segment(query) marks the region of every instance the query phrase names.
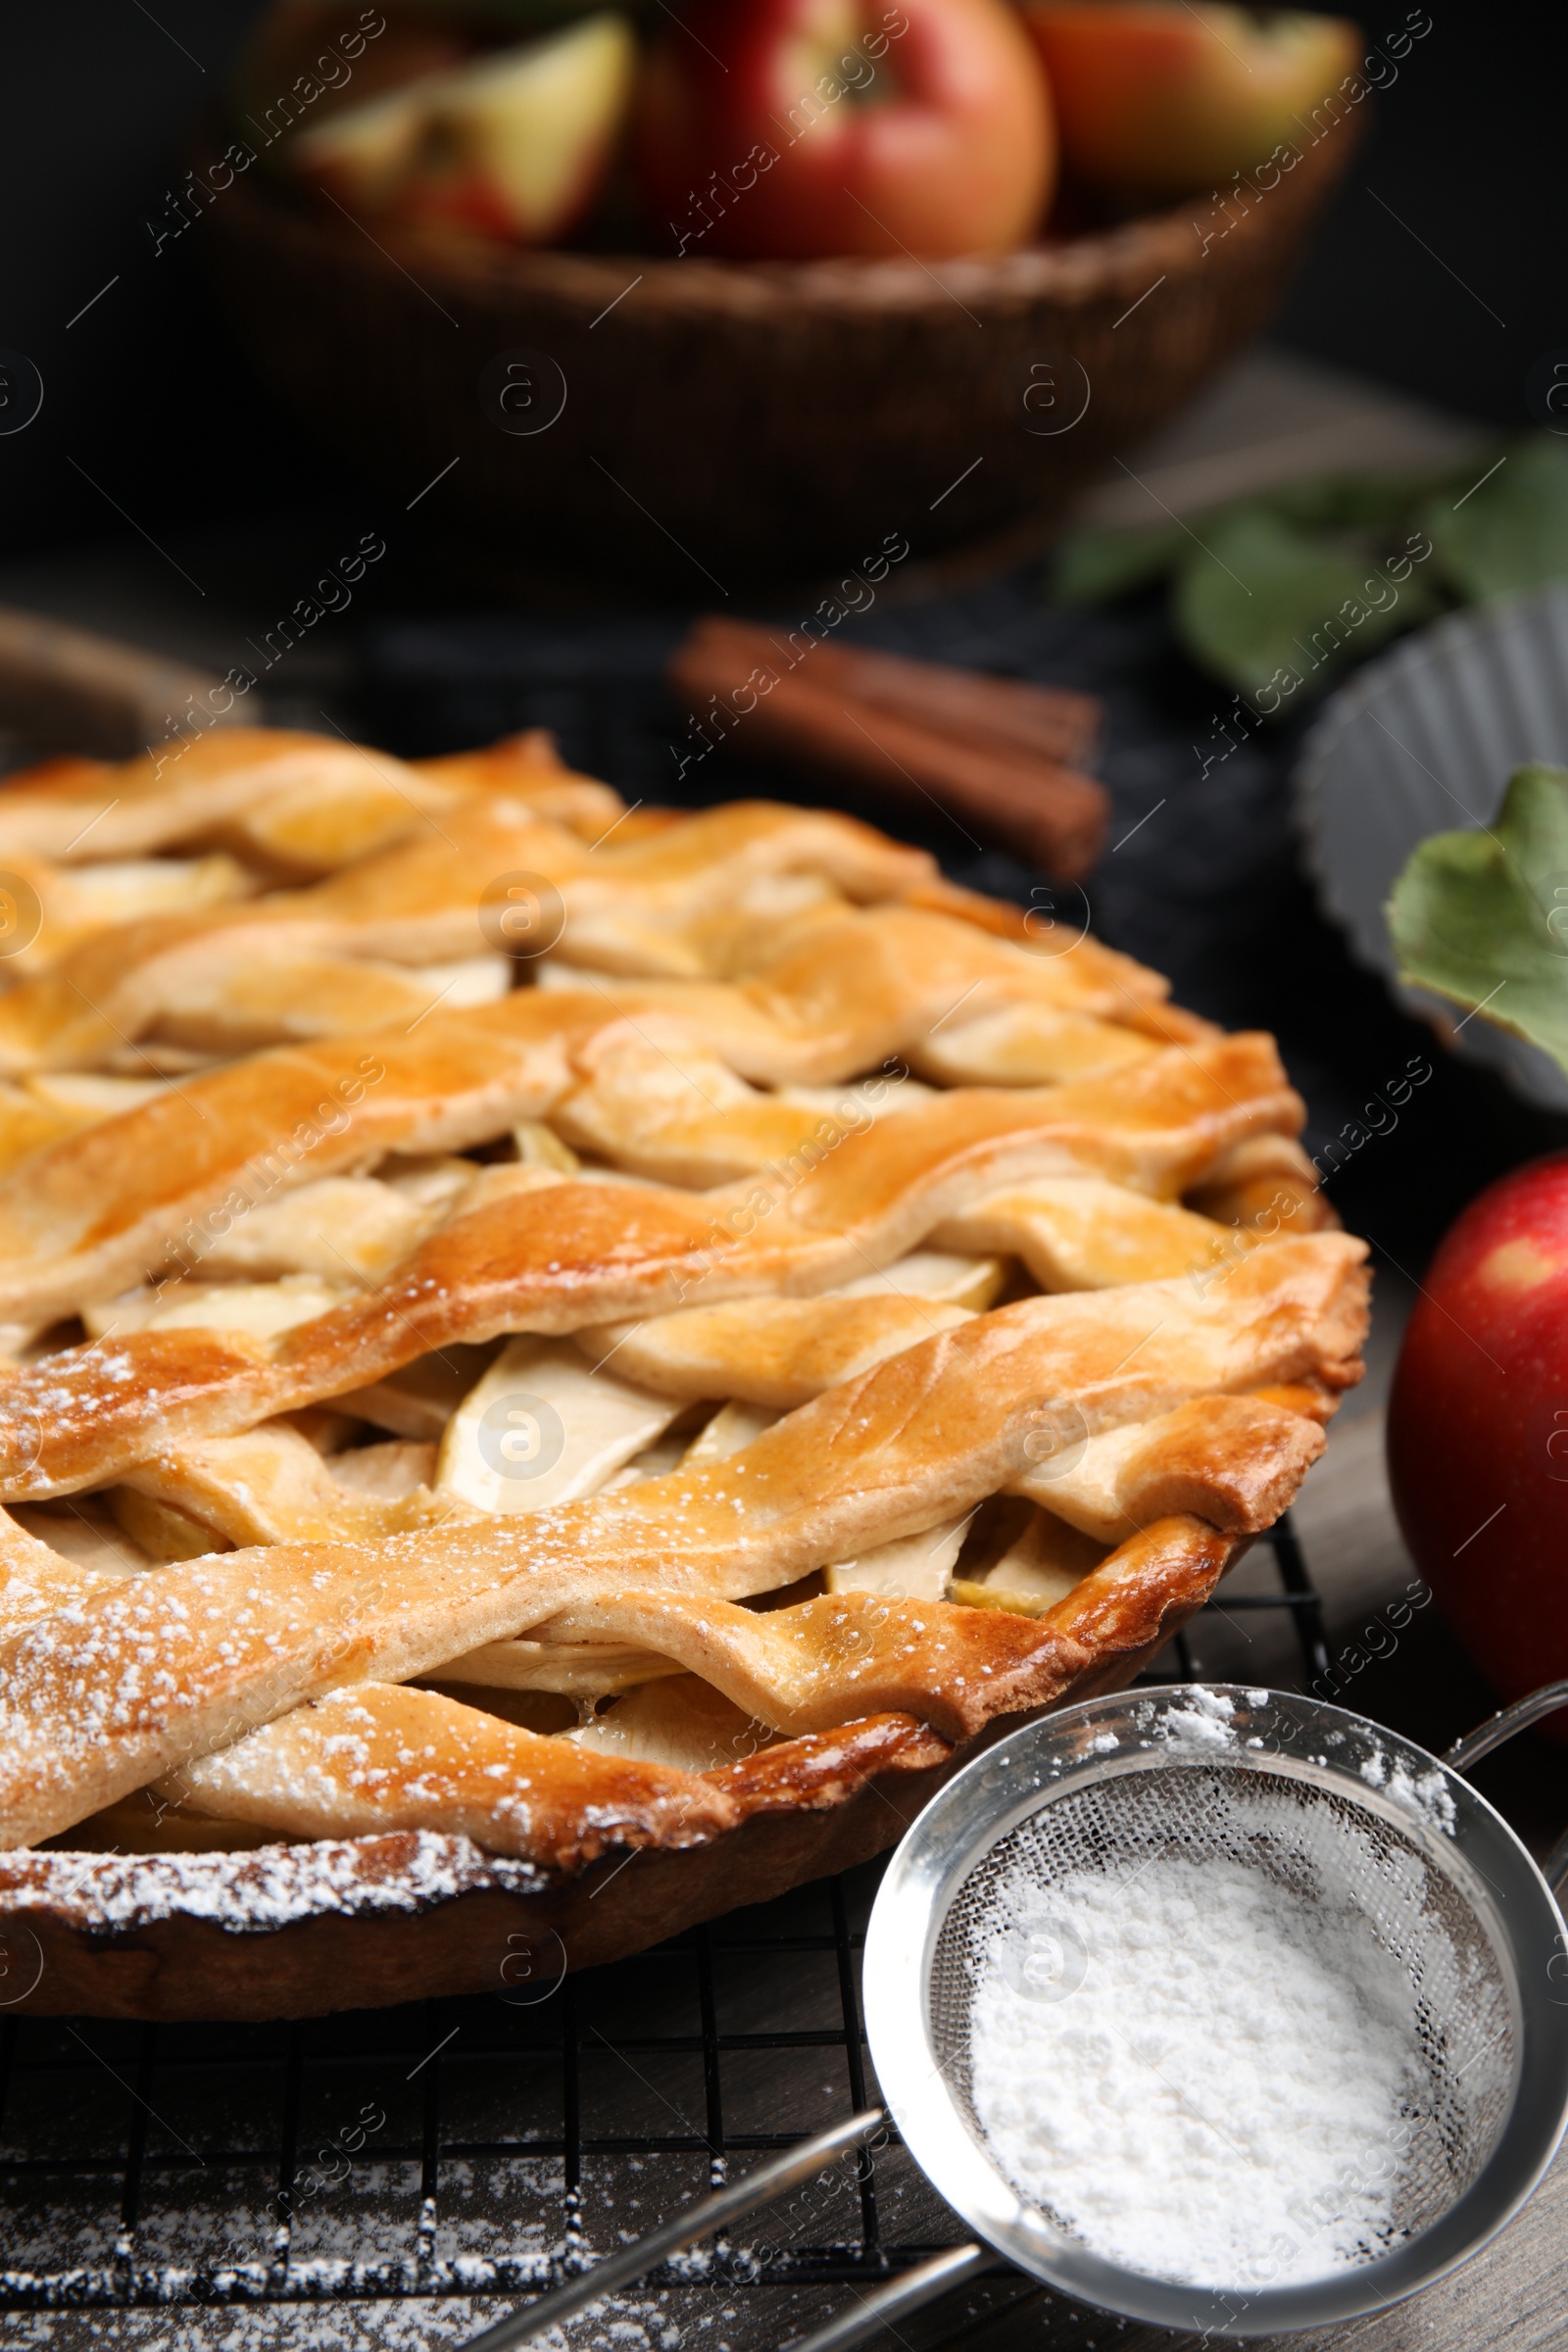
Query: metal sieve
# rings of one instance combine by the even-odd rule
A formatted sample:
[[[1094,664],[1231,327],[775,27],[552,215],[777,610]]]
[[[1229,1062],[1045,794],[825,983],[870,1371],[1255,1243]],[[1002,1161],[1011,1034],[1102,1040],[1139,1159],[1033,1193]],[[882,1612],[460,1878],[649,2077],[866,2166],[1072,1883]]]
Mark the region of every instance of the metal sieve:
[[[885,1875],[866,1940],[863,1987],[868,2035],[885,2101],[914,2159],[965,2223],[1018,2267],[1082,2300],[1146,2323],[1200,2333],[1259,2337],[1361,2317],[1417,2291],[1476,2252],[1517,2210],[1548,2166],[1568,2116],[1568,1937],[1547,1883],[1512,1830],[1456,1771],[1363,1718],[1310,1699],[1221,1685],[1125,1692],[1074,1706],[1019,1731],[956,1775],[914,1823]],[[1293,1900],[1328,1907],[1349,1934],[1370,1934],[1408,1974],[1416,2022],[1413,2080],[1388,2168],[1393,2207],[1388,2223],[1321,2277],[1271,2285],[1266,2260],[1224,2290],[1144,2276],[1095,2252],[1063,2219],[1021,2195],[1004,2177],[973,2111],[970,2078],[970,2012],[984,1961],[1044,2001],[1068,2000],[1091,1961],[1068,1920],[1053,1934],[1048,1892],[1069,1873],[1128,1882],[1155,1856],[1225,1860],[1260,1874]],[[1452,1752],[1462,1766],[1568,1699],[1566,1684],[1509,1710]],[[1003,1881],[1031,1895],[1030,1927],[1000,1925]]]
[[[1549,1885],[1510,1828],[1460,1776],[1516,1732],[1568,1703],[1566,1682],[1509,1707],[1439,1760],[1365,1719],[1307,1698],[1226,1686],[1178,1686],[1115,1694],[1054,1713],[997,1744],[953,1779],[912,1825],[886,1871],[865,1940],[863,1997],[868,2036],[886,2104],[764,2164],[473,2338],[466,2352],[509,2352],[864,2145],[891,2117],[917,2165],[981,2241],[948,2249],[856,2303],[792,2352],[844,2352],[994,2264],[996,2256],[1084,2301],[1140,2321],[1206,2335],[1261,2337],[1363,2316],[1418,2291],[1477,2252],[1524,2202],[1551,2161],[1568,2116],[1568,1938]],[[1409,1974],[1416,2023],[1412,2090],[1401,2118],[1390,2216],[1372,2242],[1317,2278],[1277,2286],[1255,2277],[1223,2290],[1180,2284],[1107,2262],[1056,2216],[1013,2190],[987,2142],[970,2098],[969,2015],[982,1964],[999,1937],[1001,1882],[1026,1878],[1032,1893],[1088,1871],[1130,1882],[1154,1857],[1221,1858],[1257,1872],[1293,1901],[1329,1906],[1348,1934],[1370,1934]],[[1045,2000],[1069,2000],[1093,1957],[1069,1929],[1053,1936],[1049,1916],[1001,1960]],[[1568,1880],[1568,1837],[1546,1863],[1552,1881]]]

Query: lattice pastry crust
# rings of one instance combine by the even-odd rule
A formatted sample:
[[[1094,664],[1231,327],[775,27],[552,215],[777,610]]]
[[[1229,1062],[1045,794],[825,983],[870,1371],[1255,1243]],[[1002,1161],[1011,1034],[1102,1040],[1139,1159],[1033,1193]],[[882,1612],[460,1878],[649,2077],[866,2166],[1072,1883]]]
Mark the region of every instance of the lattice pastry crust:
[[[1302,1112],[1266,1037],[1227,1037],[1170,1004],[1155,974],[945,885],[924,858],[840,816],[771,807],[634,813],[533,738],[414,765],[338,741],[233,729],[160,763],[59,762],[0,792],[0,855],[30,878],[44,914],[0,998],[0,1905],[40,1965],[32,2005],[154,2015],[272,2014],[516,1982],[525,1971],[602,1959],[884,1845],[946,1771],[997,1725],[1134,1674],[1290,1500],[1360,1358],[1365,1251],[1328,1219],[1297,1136]],[[489,919],[522,876],[534,927],[521,958]]]

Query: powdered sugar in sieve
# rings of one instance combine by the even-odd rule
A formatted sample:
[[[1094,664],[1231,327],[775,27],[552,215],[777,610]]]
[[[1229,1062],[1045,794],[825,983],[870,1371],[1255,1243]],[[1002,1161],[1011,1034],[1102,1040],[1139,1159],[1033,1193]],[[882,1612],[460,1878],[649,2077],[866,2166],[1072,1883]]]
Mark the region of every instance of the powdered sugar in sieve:
[[[1471,2174],[1494,2140],[1510,2071],[1507,2005],[1489,1954],[1455,1949],[1455,1929],[1418,1858],[1392,1845],[1369,1815],[1357,1821],[1250,1774],[1199,1774],[1169,1789],[1151,1774],[1052,1809],[1050,1840],[1029,1824],[998,1847],[973,1897],[950,1921],[969,1976],[968,2098],[976,2125],[1010,2184],[1109,2259],[1153,2276],[1224,2288],[1303,2279],[1385,2251],[1453,2190],[1454,2150]],[[1431,2036],[1434,2003],[1459,2013],[1457,2033]],[[1087,1859],[1063,1865],[1075,1838]]]
[[[1361,2316],[1414,2293],[1476,2252],[1524,2202],[1553,2157],[1568,2110],[1568,1936],[1546,1879],[1458,1770],[1568,1699],[1563,1683],[1517,1703],[1454,1749],[1445,1765],[1362,1718],[1290,1694],[1185,1687],[1094,1699],[1024,1728],[956,1775],[912,1825],[887,1871],[866,1936],[863,1988],[867,2034],[886,2104],[767,2162],[488,2330],[468,2352],[508,2352],[897,2125],[915,2162],[976,2235],[893,2278],[799,2344],[796,2352],[847,2352],[1002,2258],[1088,2302],[1152,2324],[1214,2335],[1262,2336]],[[1568,1838],[1546,1869],[1568,1886]]]
[[[1449,2269],[1499,2228],[1550,2161],[1568,2105],[1568,2007],[1551,1990],[1565,1949],[1562,1923],[1541,1875],[1507,1827],[1454,1772],[1362,1718],[1288,1693],[1183,1687],[1092,1700],[1019,1731],[948,1784],[912,1828],[885,1879],[866,1943],[867,2029],[885,2098],[919,2165],[977,2233],[1016,2264],[1089,2301],[1166,2327],[1258,2335],[1381,2308]]]

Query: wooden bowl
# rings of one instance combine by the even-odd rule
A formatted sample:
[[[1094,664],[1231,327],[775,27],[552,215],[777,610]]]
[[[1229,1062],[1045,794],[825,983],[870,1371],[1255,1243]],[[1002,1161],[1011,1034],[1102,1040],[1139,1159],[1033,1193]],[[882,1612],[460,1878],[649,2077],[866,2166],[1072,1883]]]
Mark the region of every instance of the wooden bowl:
[[[920,564],[981,540],[1042,540],[1071,495],[1178,408],[1270,315],[1354,143],[1354,118],[1313,146],[1246,214],[1205,197],[1114,229],[990,260],[748,264],[443,243],[306,208],[254,173],[222,193],[207,220],[220,293],[242,344],[281,404],[414,511],[416,524],[467,536],[486,586],[530,573],[643,585],[711,602],[716,591],[820,577],[904,541]],[[509,355],[532,354],[531,409],[495,406]],[[565,403],[544,430],[503,430],[546,416]]]

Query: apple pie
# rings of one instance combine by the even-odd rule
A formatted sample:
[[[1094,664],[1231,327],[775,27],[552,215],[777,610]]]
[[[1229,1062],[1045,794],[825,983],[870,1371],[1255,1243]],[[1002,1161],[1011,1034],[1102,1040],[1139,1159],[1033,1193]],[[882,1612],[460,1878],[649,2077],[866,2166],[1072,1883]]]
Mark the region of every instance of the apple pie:
[[[689,813],[639,808],[562,766],[544,736],[415,763],[334,739],[234,728],[122,766],[57,760],[0,790],[0,882],[16,914],[0,1002],[0,1914],[34,2008],[146,2016],[281,2015],[490,1987],[612,1957],[884,1847],[956,1763],[1021,1715],[1128,1681],[1289,1503],[1360,1359],[1365,1250],[1334,1227],[1298,1138],[1303,1112],[1266,1035],[1226,1035],[1172,1004],[1159,977],[1103,946],[945,883],[929,858],[837,813],[752,803]]]

